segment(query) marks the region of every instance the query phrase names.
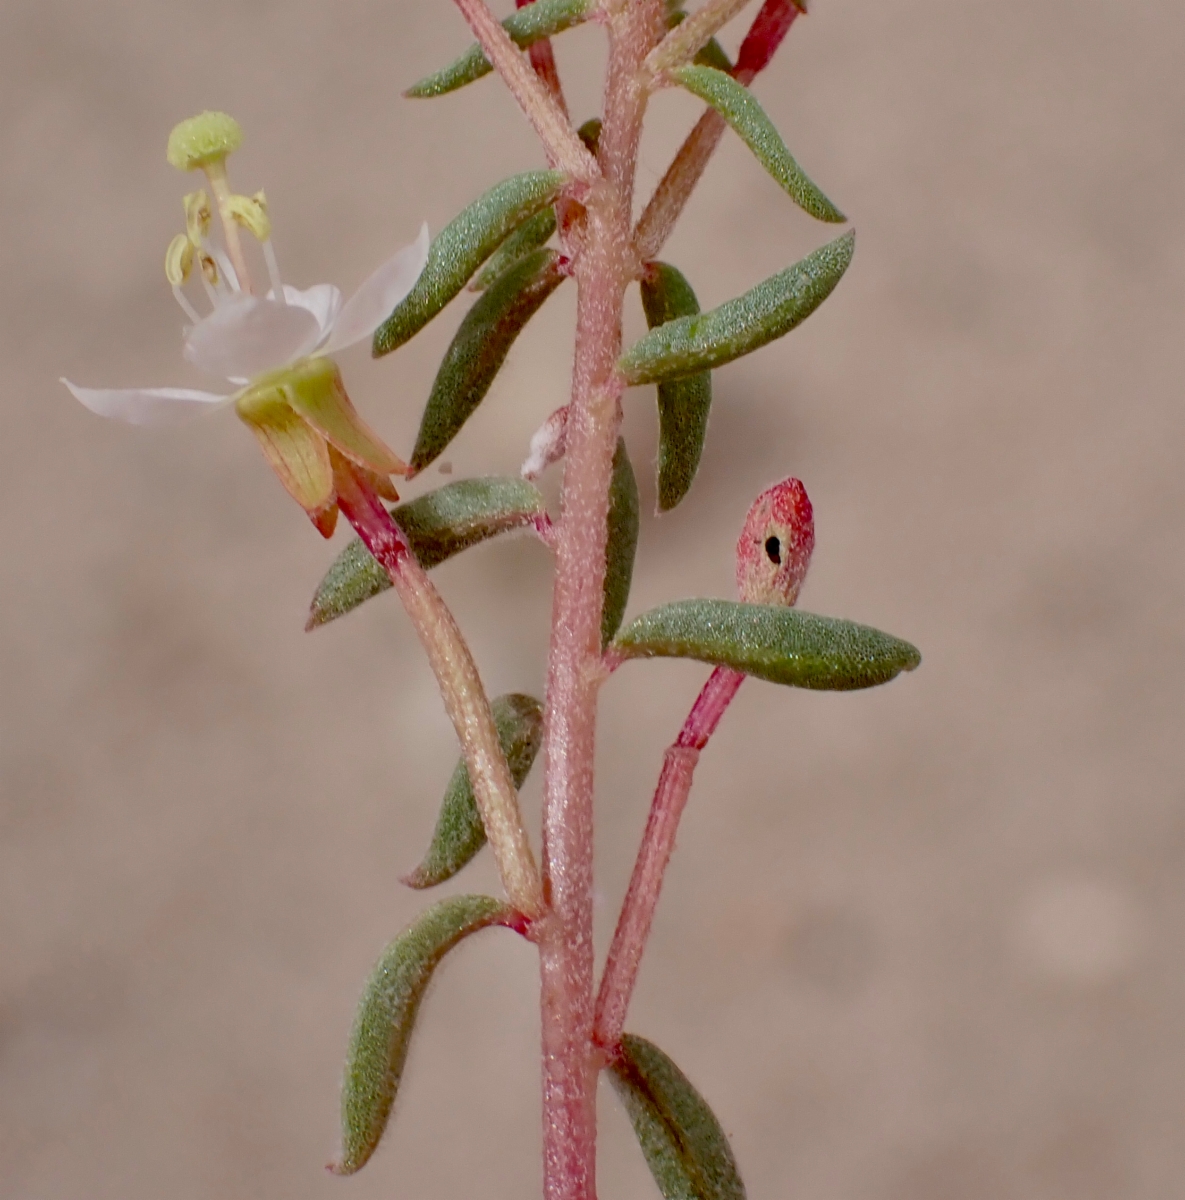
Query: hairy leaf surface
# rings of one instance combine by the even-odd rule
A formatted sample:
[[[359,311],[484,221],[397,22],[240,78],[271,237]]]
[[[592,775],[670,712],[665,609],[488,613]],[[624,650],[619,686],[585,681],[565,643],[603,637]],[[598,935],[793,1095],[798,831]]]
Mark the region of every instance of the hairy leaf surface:
[[[650,331],[622,356],[617,365],[629,384],[636,385],[676,378],[722,365],[754,351],[791,331],[817,309],[838,283],[850,263],[854,249],[854,232],[848,232],[817,250],[793,266],[769,278],[741,296],[703,314],[677,318]]]
[[[611,649],[627,657],[683,657],[726,666],[770,682],[819,690],[853,690],[884,684],[903,671],[913,670],[920,662],[920,653],[909,643],[868,626],[785,608],[712,599],[678,601],[646,612],[630,623],[615,639]]]
[[[660,426],[658,460],[658,506],[660,511],[672,510],[686,494],[697,472],[705,439],[712,398],[711,372],[702,371],[676,379],[658,381],[657,396]],[[657,262],[649,264],[641,285],[641,294],[648,325],[654,328],[680,317],[697,315],[700,310],[698,300],[686,279],[677,269],[667,264]]]
[[[456,766],[444,797],[431,843],[421,863],[402,881],[409,887],[423,889],[442,883],[460,871],[486,843],[486,835],[465,762],[462,758]],[[538,700],[528,695],[513,693],[494,698],[491,707],[501,747],[507,759],[516,788],[521,787],[529,772],[542,741],[543,725],[543,706]]]
[[[467,548],[505,532],[527,526],[546,511],[543,496],[533,485],[517,477],[484,477],[454,482],[393,508],[392,517],[405,534],[421,566],[428,570]],[[392,586],[385,570],[377,563],[358,537],[346,545],[318,586],[312,602],[307,628],[311,629],[330,622]]]
[[[491,188],[450,222],[431,243],[427,264],[411,292],[375,332],[372,349],[376,358],[391,352],[413,337],[463,289],[478,268],[521,223],[554,202],[567,176],[558,171],[534,171],[517,175]]]
[[[671,78],[717,110],[738,134],[769,173],[802,209],[819,220],[838,223],[847,220],[802,170],[785,145],[773,124],[749,89],[715,65],[689,65],[670,71]]]
[[[614,455],[608,519],[608,534],[601,633],[603,646],[608,644],[621,625],[628,602],[639,532],[639,498],[636,480],[623,439],[619,438]]]
[[[424,412],[410,461],[412,472],[418,472],[431,463],[453,439],[484,398],[522,329],[565,277],[559,266],[560,255],[550,248],[541,248],[517,260],[478,298],[460,326],[440,366]]]
[[[372,1155],[385,1130],[404,1067],[414,1024],[425,992],[434,971],[446,953],[468,935],[492,925],[518,925],[518,914],[501,902],[485,896],[461,896],[445,899],[425,912],[387,947],[369,978],[358,1007],[347,1053],[342,1089],[342,1145],[340,1161],[332,1168],[337,1174],[350,1175],[360,1169]]]
[[[625,1107],[653,1176],[665,1200],[744,1200],[746,1194],[728,1139],[710,1107],[674,1062],[652,1042],[628,1033],[621,1038],[621,1057],[608,1068],[612,1085]]]

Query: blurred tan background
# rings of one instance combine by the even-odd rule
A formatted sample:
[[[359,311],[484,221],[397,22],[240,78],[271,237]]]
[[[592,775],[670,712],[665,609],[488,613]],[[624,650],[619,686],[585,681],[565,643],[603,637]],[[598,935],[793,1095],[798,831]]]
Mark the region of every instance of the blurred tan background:
[[[815,501],[819,541],[803,607],[878,624],[923,648],[923,669],[871,694],[827,696],[747,685],[704,759],[629,1025],[661,1043],[702,1088],[729,1129],[753,1200],[1168,1200],[1185,1187],[1185,795],[1180,738],[1185,641],[1183,17],[1157,0],[1043,0],[1017,7],[916,0],[881,6],[820,0],[756,88],[797,156],[860,229],[854,268],[822,311],[787,340],[721,372],[703,472],[682,508],[653,519],[653,396],[631,393],[626,431],[647,507],[631,611],[690,594],[731,595],[731,546],[749,500],[775,477],[800,474]],[[322,544],[229,414],[176,432],[141,431],[91,417],[55,381],[62,374],[89,385],[198,383],[179,362],[179,319],[160,269],[187,184],[163,162],[168,128],[201,107],[228,108],[247,129],[232,175],[241,190],[268,189],[285,277],[352,286],[428,219],[435,229],[497,178],[541,163],[530,133],[494,79],[426,105],[401,101],[400,89],[468,44],[448,0],[169,4],[147,0],[8,0],[0,9],[0,348],[3,362],[0,899],[0,1194],[22,1200],[531,1197],[539,1192],[536,1027],[533,952],[508,935],[485,934],[447,966],[426,1007],[391,1135],[371,1166],[348,1182],[323,1173],[336,1145],[338,1071],[357,992],[382,945],[427,902],[396,883],[422,851],[456,750],[411,630],[389,596],[314,637],[302,632],[306,602],[337,547]],[[706,671],[691,663],[627,665],[604,691],[598,842],[601,944],[609,933],[661,757]],[[711,306],[832,236],[797,212],[734,139],[726,141],[668,252]],[[438,571],[493,691],[541,689],[550,585],[546,553],[527,540],[484,546]],[[489,400],[450,454],[459,475],[515,470],[532,429],[565,395],[573,295],[563,290],[527,331]],[[355,400],[395,447],[407,450],[438,358],[464,309],[460,303],[391,361],[342,358]],[[623,1116],[604,1095],[601,1194],[608,1200],[656,1195]],[[585,29],[558,43],[576,116],[595,112],[602,36]],[[656,101],[640,179],[647,194],[697,109],[687,96]],[[465,891],[495,887],[487,855],[457,882]],[[537,821],[539,777],[524,794]]]

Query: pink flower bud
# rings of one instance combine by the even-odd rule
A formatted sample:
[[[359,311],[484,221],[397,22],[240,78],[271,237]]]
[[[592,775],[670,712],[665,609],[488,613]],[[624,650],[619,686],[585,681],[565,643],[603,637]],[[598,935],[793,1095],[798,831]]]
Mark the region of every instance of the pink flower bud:
[[[743,602],[788,607],[794,604],[806,574],[814,546],[814,530],[812,506],[803,485],[798,479],[791,477],[769,488],[758,497],[750,509],[737,546],[736,575],[738,592]]]

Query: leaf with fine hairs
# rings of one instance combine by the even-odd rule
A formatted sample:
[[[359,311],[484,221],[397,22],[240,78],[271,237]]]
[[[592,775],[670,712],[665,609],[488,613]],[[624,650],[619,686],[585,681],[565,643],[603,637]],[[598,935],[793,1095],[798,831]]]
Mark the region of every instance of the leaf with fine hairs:
[[[470,934],[493,925],[521,928],[521,916],[501,902],[485,896],[460,896],[446,899],[426,911],[386,948],[366,985],[358,1007],[346,1059],[342,1090],[342,1144],[340,1160],[330,1168],[339,1176],[357,1172],[371,1157],[385,1130],[398,1088],[419,1007],[434,971],[445,954]]]
[[[628,1033],[621,1038],[619,1057],[609,1067],[610,1081],[624,1105],[653,1176],[665,1200],[745,1200],[745,1190],[728,1139],[710,1107],[674,1062],[652,1042]]]
[[[405,534],[420,565],[428,570],[467,548],[508,531],[527,527],[546,512],[543,496],[533,485],[517,477],[487,477],[456,481],[393,508],[392,517]],[[376,562],[360,539],[355,538],[346,545],[322,580],[313,598],[307,628],[312,629],[339,618],[392,586],[386,571]]]
[[[422,861],[402,882],[415,889],[432,887],[453,877],[478,853],[487,839],[464,759],[457,764],[445,794],[431,843]],[[543,705],[536,699],[525,694],[512,693],[494,698],[491,708],[502,751],[506,757],[516,788],[520,788],[527,777],[542,741],[543,723]]]
[[[519,49],[526,49],[535,42],[562,32],[585,21],[596,7],[592,0],[534,0],[503,21],[502,25]],[[419,81],[403,94],[409,98],[432,98],[456,90],[490,73],[493,69],[479,43],[474,43],[466,52],[447,67]]]
[[[542,248],[517,260],[479,297],[462,322],[440,366],[424,411],[410,461],[411,473],[422,471],[445,449],[484,398],[522,329],[565,277],[559,265],[561,256],[552,249]]]
[[[609,651],[622,657],[683,657],[728,667],[774,683],[817,690],[854,690],[880,685],[920,665],[920,653],[910,643],[855,622],[809,614],[795,609],[712,599],[678,601],[646,612],[630,623],[615,639]]]
[[[657,387],[659,417],[658,486],[658,506],[660,513],[673,509],[686,494],[697,472],[702,452],[712,400],[711,371],[702,371],[676,379],[659,381]],[[675,267],[655,261],[647,265],[641,284],[641,296],[648,324],[652,329],[677,318],[699,314],[699,302],[684,276]]]
[[[470,284],[470,291],[482,291],[489,287],[510,265],[525,255],[545,245],[556,231],[557,223],[554,207],[547,207],[529,218],[513,231],[491,256]]]
[[[619,437],[614,456],[609,500],[608,533],[601,632],[603,646],[608,644],[621,625],[628,602],[639,531],[639,499],[636,479],[623,440]]]
[[[567,178],[561,171],[533,171],[511,177],[487,191],[450,222],[430,244],[428,262],[412,290],[374,334],[372,352],[377,358],[398,348],[416,334],[462,290],[481,265],[522,222],[553,203]]]
[[[817,250],[793,266],[769,278],[741,296],[702,314],[677,318],[651,330],[623,355],[617,366],[629,384],[637,385],[685,376],[722,365],[750,353],[790,332],[818,308],[839,282],[852,258],[855,234],[850,231]]]
[[[801,208],[816,219],[837,224],[847,219],[807,176],[790,153],[776,129],[751,91],[725,71],[713,65],[689,65],[668,72],[670,78],[713,107],[738,134],[769,173]]]

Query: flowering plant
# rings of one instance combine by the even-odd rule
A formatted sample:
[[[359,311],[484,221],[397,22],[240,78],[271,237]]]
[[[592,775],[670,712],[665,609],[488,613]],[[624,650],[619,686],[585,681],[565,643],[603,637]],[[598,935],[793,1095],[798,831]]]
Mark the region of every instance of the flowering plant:
[[[166,278],[189,321],[182,352],[192,364],[231,383],[232,391],[67,387],[92,411],[138,424],[164,423],[232,403],[288,491],[327,538],[341,513],[358,535],[340,551],[313,598],[308,627],[324,625],[393,587],[425,650],[462,750],[429,847],[405,884],[427,889],[455,877],[488,843],[506,895],[456,895],[436,903],[384,950],[364,990],[346,1053],[339,1174],[366,1165],[387,1128],[419,1007],[436,965],[460,942],[487,926],[508,927],[537,946],[540,964],[545,1195],[551,1200],[590,1200],[595,1195],[596,1087],[604,1073],[624,1104],[659,1189],[668,1199],[739,1200],[745,1191],[727,1139],[706,1101],[663,1050],[624,1028],[637,973],[698,759],[745,677],[810,689],[845,690],[882,685],[920,662],[909,643],[853,622],[803,613],[795,607],[815,546],[813,510],[803,483],[792,476],[761,491],[744,521],[735,551],[737,598],[676,600],[625,621],[640,518],[636,480],[620,427],[627,388],[654,385],[659,417],[658,496],[661,511],[677,506],[695,481],[709,418],[713,371],[783,336],[808,317],[840,282],[855,249],[850,231],[707,313],[683,273],[657,257],[721,137],[731,127],[802,211],[829,224],[847,220],[794,159],[749,89],[803,10],[794,0],[764,0],[733,63],[713,35],[746,7],[746,0],[706,0],[690,14],[666,0],[532,0],[499,23],[483,0],[455,0],[477,40],[455,63],[413,85],[408,95],[424,98],[461,88],[496,70],[539,136],[548,165],[493,185],[430,241],[426,230],[373,273],[349,301],[329,283],[299,290],[281,282],[265,195],[232,193],[226,162],[243,135],[225,113],[203,113],[173,130],[167,158],[178,169],[204,171],[208,187],[185,196],[186,227],[166,251]],[[592,937],[594,748],[599,687],[627,661],[658,656],[693,658],[713,668],[664,759],[635,867],[598,983]],[[530,530],[555,552],[553,611],[545,699],[516,694],[489,699],[462,633],[427,571],[473,544],[515,528]],[[462,433],[530,317],[569,279],[578,291],[571,391],[525,448],[521,476],[457,480],[399,505],[392,477],[414,478]],[[377,357],[396,351],[468,286],[479,293],[445,354],[406,463],[385,446],[354,409],[332,355],[368,338]],[[649,96],[676,85],[704,101],[706,109],[636,221],[633,202],[638,147]],[[549,39],[584,21],[602,25],[610,46],[602,114],[577,127],[570,118]],[[540,864],[520,810],[517,792],[542,747],[545,793]],[[623,346],[623,305],[636,282],[650,331],[632,346]],[[562,462],[560,511],[553,516],[531,480]],[[210,310],[200,314],[193,292],[204,292]]]

